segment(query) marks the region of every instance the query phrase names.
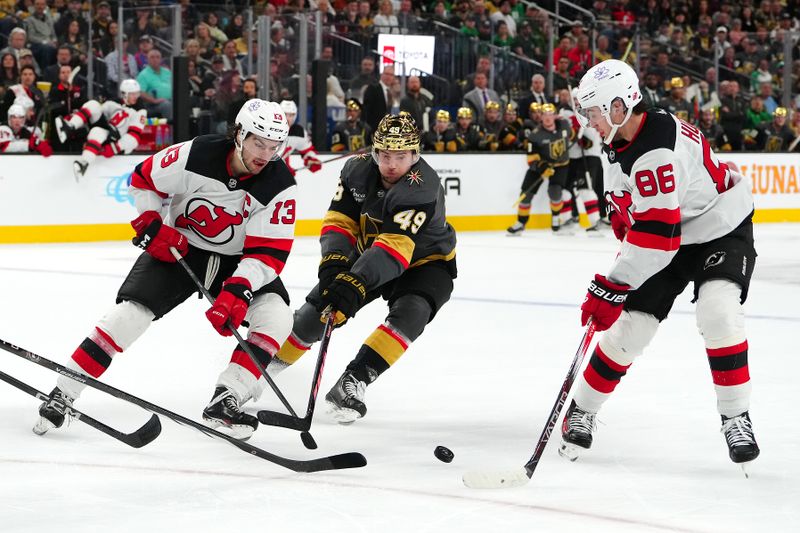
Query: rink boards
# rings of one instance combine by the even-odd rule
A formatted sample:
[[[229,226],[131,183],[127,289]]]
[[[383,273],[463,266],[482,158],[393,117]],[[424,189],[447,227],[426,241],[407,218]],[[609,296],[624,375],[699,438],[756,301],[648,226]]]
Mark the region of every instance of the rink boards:
[[[128,222],[136,216],[133,200],[128,193],[128,180],[135,165],[144,159],[144,155],[120,156],[111,159],[99,158],[80,182],[75,181],[72,171],[72,156],[4,155],[0,160],[0,243],[104,241],[129,239],[133,234]],[[520,185],[526,169],[525,154],[426,154],[425,159],[440,174],[447,197],[448,220],[460,231],[487,231],[504,229],[514,221],[516,210],[513,205],[520,193]],[[751,184],[755,200],[757,222],[800,222],[800,157],[795,154],[724,154],[724,159],[735,162]],[[315,174],[303,169],[296,176],[299,185],[297,236],[318,235],[323,217],[334,191],[339,173],[347,159],[323,154],[324,168]],[[534,199],[530,227],[549,227],[548,205],[544,187]],[[293,167],[303,166],[301,159],[293,156]]]

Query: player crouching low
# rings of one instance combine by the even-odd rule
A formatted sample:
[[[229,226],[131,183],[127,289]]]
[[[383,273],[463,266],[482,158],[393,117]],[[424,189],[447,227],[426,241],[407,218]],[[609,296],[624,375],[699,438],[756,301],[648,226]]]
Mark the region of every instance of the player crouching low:
[[[636,357],[643,352],[670,311],[677,296],[693,281],[697,328],[703,339],[729,456],[734,463],[747,463],[760,455],[749,414],[751,388],[743,305],[746,299],[756,257],[753,236],[753,197],[747,182],[733,166],[719,161],[698,128],[661,109],[644,107],[636,73],[625,62],[609,59],[591,68],[582,78],[577,94],[579,119],[584,127],[592,127],[602,136],[609,165],[605,185],[615,234],[623,243],[609,272],[594,276],[581,308],[584,326],[590,317],[597,331],[607,331],[598,343],[580,380],[563,423],[561,454],[573,460],[591,446],[597,412],[614,391]]]
[[[278,104],[251,98],[242,108],[229,135],[206,135],[167,148],[141,162],[132,173],[130,190],[140,215],[131,223],[137,235],[133,243],[144,249],[117,293],[117,303],[77,347],[66,367],[97,379],[104,374],[114,359],[140,337],[155,319],[159,319],[198,291],[197,287],[170,251],[174,247],[217,299],[205,315],[218,334],[227,336],[247,318],[250,327],[245,343],[265,367],[291,331],[292,317],[288,295],[279,276],[292,248],[296,210],[296,183],[280,157],[289,127]],[[219,376],[212,399],[203,412],[203,419],[212,427],[225,426],[235,438],[247,438],[259,426],[256,418],[240,409],[245,402],[259,397],[266,383],[257,366],[242,347],[237,345],[225,370]],[[64,424],[63,404],[70,407],[86,385],[61,375],[50,397],[55,401],[43,403],[39,410],[40,418],[33,431],[39,435]],[[178,389],[182,376],[173,376],[165,385]],[[190,365],[193,354],[185,354]]]
[[[95,100],[89,100],[80,109],[64,118],[60,117],[55,118],[56,131],[62,144],[80,129],[91,126],[80,158],[73,162],[73,168],[76,180],[84,176],[90,164],[100,155],[109,158],[121,153],[129,154],[139,145],[147,114],[146,110],[139,107],[140,87],[135,79],[126,79],[120,85],[120,102],[110,100],[101,104]]]
[[[389,312],[385,320],[365,341],[338,381],[325,397],[333,416],[341,423],[351,423],[366,414],[365,390],[402,356],[450,297],[456,272],[455,250],[456,236],[454,228],[446,221],[444,191],[438,174],[420,155],[420,134],[410,114],[385,115],[372,138],[373,153],[351,157],[341,171],[340,182],[324,218],[320,239],[322,256],[318,272],[318,283],[306,297],[306,303],[295,312],[293,331],[267,369],[268,373],[275,374],[295,362],[321,338],[324,329],[323,312],[330,308],[350,319],[365,305],[381,297],[388,301]]]

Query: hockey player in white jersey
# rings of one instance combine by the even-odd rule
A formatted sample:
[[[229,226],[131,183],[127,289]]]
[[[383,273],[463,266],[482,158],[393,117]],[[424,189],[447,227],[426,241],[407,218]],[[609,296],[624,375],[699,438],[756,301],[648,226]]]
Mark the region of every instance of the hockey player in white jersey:
[[[99,379],[117,355],[127,349],[150,325],[198,291],[196,286],[169,250],[175,248],[217,299],[205,315],[215,330],[226,337],[247,318],[250,328],[245,342],[265,367],[291,332],[293,320],[288,295],[279,277],[292,247],[296,214],[296,182],[280,157],[290,128],[278,104],[253,98],[244,104],[229,135],[206,135],[168,147],[138,164],[132,174],[130,189],[139,215],[131,223],[136,233],[133,243],[144,249],[116,295],[116,303],[75,350],[67,367]],[[226,369],[220,374],[212,399],[203,412],[203,420],[212,427],[222,427],[238,438],[247,438],[258,426],[257,418],[240,410],[243,403],[260,395],[266,383],[255,364],[238,344]],[[70,406],[86,385],[62,376],[49,397]],[[39,409],[40,419],[33,429],[38,435],[63,424],[65,415],[46,401]],[[168,385],[178,388],[181,377],[162,376]],[[163,347],[167,357],[170,350],[180,352],[179,344]],[[190,363],[195,354],[176,353]]]
[[[0,125],[0,154],[11,153],[18,153],[37,152],[45,157],[49,157],[53,152],[52,148],[48,142],[43,138],[41,130],[38,127],[32,128],[25,125],[27,113],[23,105],[15,103],[9,107],[7,114],[8,120],[7,125]],[[15,102],[21,99],[18,97]],[[34,105],[31,100],[31,107]]]
[[[577,93],[579,117],[584,126],[593,128],[602,136],[611,170],[605,175],[606,198],[610,205],[616,235],[622,240],[621,249],[609,271],[595,275],[581,308],[584,326],[590,318],[597,331],[607,330],[599,342],[579,382],[563,423],[560,453],[573,460],[591,446],[596,415],[633,362],[654,337],[660,322],[666,318],[676,297],[693,281],[697,328],[703,339],[717,398],[717,406],[731,461],[744,464],[755,459],[759,453],[748,411],[751,388],[748,366],[748,348],[742,304],[746,299],[756,257],[752,227],[753,201],[749,184],[732,165],[720,162],[698,129],[663,110],[645,107],[634,70],[619,60],[606,60],[588,70],[581,80]]]
[[[304,128],[301,124],[296,123],[296,119],[298,111],[296,104],[291,100],[284,100],[279,103],[290,126],[288,139],[282,156],[287,166],[293,174],[297,171],[306,168],[312,172],[317,172],[322,168],[322,164],[317,153]],[[290,163],[290,156],[296,152],[302,157],[304,167],[294,169]]]
[[[133,79],[125,79],[120,85],[120,102],[109,100],[101,104],[95,100],[89,100],[79,109],[66,117],[56,117],[55,124],[59,140],[63,143],[76,132],[85,127],[91,127],[80,157],[73,162],[73,168],[76,180],[84,176],[89,166],[98,156],[111,157],[120,153],[129,154],[139,145],[147,116],[147,111],[138,106],[141,91],[138,82]]]

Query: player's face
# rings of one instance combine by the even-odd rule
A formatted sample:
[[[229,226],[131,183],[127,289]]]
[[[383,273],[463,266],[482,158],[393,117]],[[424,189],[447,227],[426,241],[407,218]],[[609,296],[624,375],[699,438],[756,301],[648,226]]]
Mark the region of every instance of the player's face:
[[[19,132],[23,126],[25,122],[25,117],[19,116],[11,116],[8,120],[9,126],[12,130],[15,133]]]
[[[278,151],[282,144],[281,142],[271,140],[251,134],[244,141],[242,147],[242,158],[248,170],[255,174],[259,173],[272,160],[279,155]]]
[[[131,106],[135,105],[138,101],[140,97],[140,92],[131,92],[126,94],[125,100],[125,104],[129,106]]]
[[[541,120],[542,124],[545,128],[550,129],[555,125],[556,115],[553,113],[550,112],[541,114]]]
[[[347,121],[351,122],[355,122],[359,120],[360,116],[360,110],[356,109],[348,108],[347,109],[346,113]]]
[[[500,111],[495,109],[488,109],[486,110],[485,111],[485,117],[488,122],[495,122],[498,120],[500,115]]]
[[[439,132],[443,132],[447,129],[449,125],[449,121],[443,120],[437,120],[436,123],[436,128]]]
[[[287,113],[286,116],[287,121],[290,126],[294,124],[297,116],[295,113]]]
[[[412,150],[394,151],[381,150],[378,154],[378,163],[380,172],[385,182],[392,184],[396,183],[401,177],[409,172],[414,161],[414,156]]]
[[[611,126],[599,107],[595,106],[585,109],[581,108],[578,110],[580,114],[588,120],[588,125],[597,131],[604,140],[611,131]],[[612,105],[612,121],[618,109],[623,106]],[[621,123],[624,118],[624,113],[618,122]]]
[[[471,119],[466,117],[460,117],[459,119],[458,117],[458,122],[461,129],[467,129],[471,123]]]

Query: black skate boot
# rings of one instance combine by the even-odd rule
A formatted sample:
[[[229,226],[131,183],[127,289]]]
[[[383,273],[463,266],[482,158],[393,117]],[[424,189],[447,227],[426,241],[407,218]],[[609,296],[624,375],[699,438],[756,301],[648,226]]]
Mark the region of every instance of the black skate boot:
[[[744,469],[744,464],[752,461],[758,457],[760,451],[755,439],[748,411],[730,418],[721,415],[722,423],[721,432],[723,432],[729,449],[729,456],[732,461],[737,464],[742,464]]]
[[[578,407],[573,399],[564,418],[562,426],[562,441],[558,451],[560,455],[572,461],[577,460],[581,453],[589,449],[592,443],[592,434],[596,428],[596,413],[591,413],[583,410]]]
[[[202,417],[206,425],[215,429],[224,426],[230,430],[229,435],[237,439],[247,440],[258,427],[258,421],[256,417],[242,411],[240,407],[240,402],[232,390],[222,386],[217,386],[212,399],[204,410]]]
[[[66,394],[57,387],[55,387],[49,396],[49,400],[42,403],[39,409],[40,418],[33,428],[33,432],[38,435],[43,435],[48,431],[55,428],[60,428],[64,423],[65,419],[69,414],[74,398]]]
[[[366,415],[367,409],[364,402],[365,396],[366,383],[359,380],[350,371],[345,371],[333,388],[326,394],[325,399],[329,409],[329,413],[341,424],[350,424]]]
[[[75,127],[62,117],[55,117],[55,124],[56,132],[60,142],[63,144],[70,138],[74,136],[74,133],[78,130]]]
[[[89,163],[82,158],[73,161],[73,171],[76,182],[79,182],[80,180],[85,174],[88,168]]]
[[[507,236],[519,236],[525,230],[525,226],[522,222],[518,221],[511,226],[507,229]]]

